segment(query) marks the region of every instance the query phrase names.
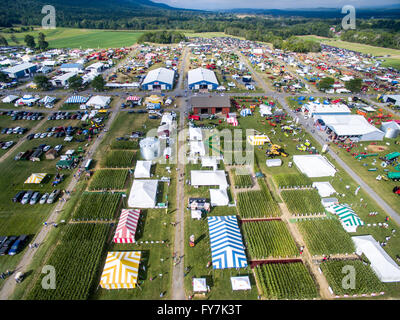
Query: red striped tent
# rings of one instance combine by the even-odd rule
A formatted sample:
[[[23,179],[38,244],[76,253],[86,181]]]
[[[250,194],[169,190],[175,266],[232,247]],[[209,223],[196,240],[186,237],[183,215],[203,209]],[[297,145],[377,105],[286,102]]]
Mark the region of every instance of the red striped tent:
[[[116,243],[135,243],[135,235],[136,229],[140,214],[141,210],[131,209],[122,209],[120,218],[113,241]]]
[[[126,100],[129,101],[139,101],[141,98],[138,96],[128,96]]]

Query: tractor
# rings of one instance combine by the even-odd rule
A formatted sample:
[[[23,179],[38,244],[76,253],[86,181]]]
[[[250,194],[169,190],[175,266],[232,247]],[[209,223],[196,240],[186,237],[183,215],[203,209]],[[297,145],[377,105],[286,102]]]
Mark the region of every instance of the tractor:
[[[269,157],[281,156],[286,157],[288,156],[288,154],[284,152],[283,148],[281,146],[274,144],[272,144],[266,152],[266,155]]]

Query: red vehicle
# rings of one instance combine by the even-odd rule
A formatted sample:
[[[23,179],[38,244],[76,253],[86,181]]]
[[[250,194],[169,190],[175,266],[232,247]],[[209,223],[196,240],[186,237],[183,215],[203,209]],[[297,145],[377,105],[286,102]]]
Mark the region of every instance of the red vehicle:
[[[196,115],[189,115],[188,118],[190,120],[200,120],[200,116]]]

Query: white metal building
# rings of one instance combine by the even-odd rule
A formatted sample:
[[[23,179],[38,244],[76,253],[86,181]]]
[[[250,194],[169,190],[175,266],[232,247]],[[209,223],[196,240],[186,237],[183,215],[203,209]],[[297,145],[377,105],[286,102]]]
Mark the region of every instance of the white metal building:
[[[194,89],[203,89],[216,90],[219,85],[219,84],[214,72],[211,70],[203,68],[195,68],[197,69],[190,70],[188,73],[188,83],[189,89],[193,90]]]
[[[175,72],[176,71],[165,68],[160,68],[149,71],[146,76],[142,83],[142,89],[145,90],[155,90],[159,89],[164,90],[172,90],[174,82]]]

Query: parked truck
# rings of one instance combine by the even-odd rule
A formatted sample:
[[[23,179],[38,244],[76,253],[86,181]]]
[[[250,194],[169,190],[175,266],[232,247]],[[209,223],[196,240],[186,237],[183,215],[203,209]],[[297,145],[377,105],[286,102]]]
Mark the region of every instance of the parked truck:
[[[387,176],[388,176],[388,178],[394,181],[400,181],[400,172],[389,172]]]

